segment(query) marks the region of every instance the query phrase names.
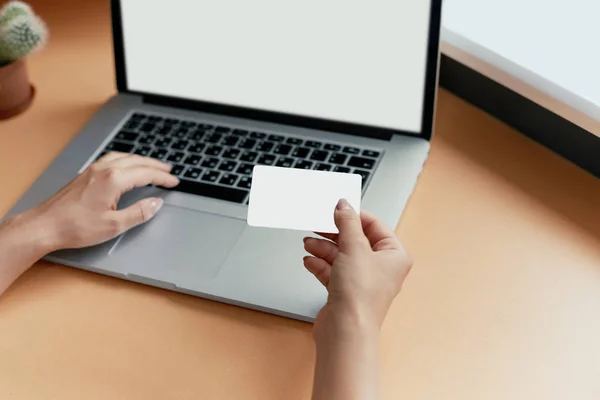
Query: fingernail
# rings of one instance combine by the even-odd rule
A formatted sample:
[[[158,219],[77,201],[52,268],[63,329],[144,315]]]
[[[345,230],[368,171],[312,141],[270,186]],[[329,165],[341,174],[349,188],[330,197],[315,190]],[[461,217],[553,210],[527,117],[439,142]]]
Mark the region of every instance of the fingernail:
[[[160,210],[164,203],[164,200],[159,198],[154,200],[151,203],[152,208],[154,209],[154,213],[158,212]]]
[[[338,203],[336,208],[339,210],[353,209],[352,208],[351,206],[346,199],[340,199]]]
[[[306,242],[309,238],[308,237],[304,237],[303,240],[304,243],[306,243]]]

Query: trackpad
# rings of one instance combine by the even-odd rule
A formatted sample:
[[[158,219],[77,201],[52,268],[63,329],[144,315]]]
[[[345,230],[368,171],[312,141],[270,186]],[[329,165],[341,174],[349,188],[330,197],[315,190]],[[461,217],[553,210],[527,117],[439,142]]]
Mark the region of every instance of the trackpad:
[[[158,214],[149,222],[126,233],[111,253],[110,258],[127,264],[126,273],[174,284],[178,286],[211,279],[216,275],[244,229],[245,221],[172,206],[164,205]]]

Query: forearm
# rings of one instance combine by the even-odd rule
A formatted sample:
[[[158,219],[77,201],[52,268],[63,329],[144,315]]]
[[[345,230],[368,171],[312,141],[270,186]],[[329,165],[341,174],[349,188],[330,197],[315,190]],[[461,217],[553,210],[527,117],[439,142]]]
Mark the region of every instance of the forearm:
[[[9,218],[0,225],[0,295],[2,295],[11,284],[34,263],[51,250],[51,241],[42,225],[41,221],[36,221],[35,212],[31,211]]]
[[[380,398],[379,365],[379,330],[373,327],[350,323],[345,325],[333,323],[324,328],[321,335],[317,337],[317,358],[314,381],[313,400],[372,400]]]

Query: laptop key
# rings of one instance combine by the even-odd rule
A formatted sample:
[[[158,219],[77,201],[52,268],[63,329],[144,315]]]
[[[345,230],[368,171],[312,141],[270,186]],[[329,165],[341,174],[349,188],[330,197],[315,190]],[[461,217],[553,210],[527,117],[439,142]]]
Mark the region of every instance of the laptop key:
[[[316,165],[315,170],[326,171],[330,171],[332,168],[333,167],[329,164],[324,163],[320,163]]]
[[[260,142],[256,148],[255,150],[263,152],[267,152],[271,151],[274,146],[274,143],[272,142]]]
[[[224,136],[218,133],[213,133],[209,135],[208,135],[205,140],[209,143],[218,143],[223,137]]]
[[[363,185],[365,184],[370,174],[369,172],[362,170],[356,169],[352,172],[355,174],[357,174],[361,176]]]
[[[172,131],[172,127],[170,126],[161,126],[157,131],[157,133],[164,136],[169,135],[170,135]]]
[[[182,123],[181,121],[181,126],[187,128],[191,128],[197,125],[195,124],[197,123],[190,121],[183,121]]]
[[[250,163],[255,161],[258,155],[258,153],[253,151],[245,151],[242,155],[241,154],[240,161],[245,162],[250,162]]]
[[[178,138],[184,138],[188,135],[189,131],[189,129],[185,128],[180,128],[175,132],[174,136]]]
[[[178,163],[182,161],[185,155],[184,153],[180,152],[173,152],[168,156],[167,161],[171,162]]]
[[[186,140],[179,140],[177,141],[171,145],[171,148],[175,150],[183,150],[188,146],[189,142]]]
[[[298,138],[288,138],[286,141],[286,143],[293,145],[299,145],[303,143],[303,140]]]
[[[106,150],[127,153],[131,152],[133,150],[134,146],[135,145],[127,143],[119,142],[111,142],[106,148]]]
[[[250,137],[253,138],[258,139],[262,139],[266,137],[267,135],[265,133],[259,132],[252,132],[251,134],[250,132]]]
[[[235,174],[231,173],[226,173],[228,174],[224,174],[222,178],[220,179],[219,183],[222,184],[231,186],[234,185],[238,178],[239,177]]]
[[[166,149],[158,149],[151,153],[150,157],[160,160],[165,160],[163,159],[167,156],[168,152]]]
[[[121,131],[116,135],[115,139],[130,142],[135,142],[138,138],[140,136],[138,133],[127,131]]]
[[[284,137],[279,135],[272,134],[268,136],[268,140],[275,142],[279,142],[277,143],[283,142],[285,138]]]
[[[276,166],[289,168],[293,165],[295,160],[293,158],[287,157],[280,157],[276,164]]]
[[[196,180],[197,179],[201,176],[202,172],[202,170],[198,168],[196,168],[190,167],[192,168],[188,168],[184,175],[185,178],[188,178]]]
[[[322,144],[323,143],[316,141],[312,141],[306,141],[305,144],[306,147],[317,148],[321,148]]]
[[[195,143],[197,144],[192,144],[188,149],[189,152],[200,154],[204,149],[206,147],[205,144],[201,143]]]
[[[336,152],[341,150],[341,146],[339,145],[327,143],[326,145],[325,143],[324,149],[330,151],[336,151]]]
[[[222,126],[218,126],[213,130],[218,133],[226,133],[231,131],[231,128]]]
[[[218,168],[220,170],[230,172],[234,170],[237,166],[238,165],[237,162],[227,160],[222,162],[221,163]]]
[[[156,140],[156,136],[152,135],[146,135],[139,138],[138,142],[141,144],[151,144]]]
[[[288,155],[292,149],[292,146],[285,144],[278,144],[273,151],[275,154],[284,155]]]
[[[258,158],[257,164],[268,165],[273,165],[276,159],[277,158],[273,155],[269,154],[262,154],[259,159]]]
[[[375,151],[371,150],[363,150],[362,155],[368,157],[377,158],[380,156],[380,152]]]
[[[202,180],[205,181],[212,182],[216,182],[220,176],[221,173],[213,170],[214,171],[209,171],[205,173],[202,177]]]
[[[127,130],[135,130],[139,128],[140,126],[141,125],[139,121],[134,120],[130,120],[124,125],[124,129]]]
[[[208,183],[205,181],[191,181],[183,179],[179,185],[169,190],[178,191],[226,201],[238,203],[243,203],[248,194],[247,190],[243,190],[236,188],[215,185]],[[207,175],[205,174],[202,179]]]
[[[314,150],[311,155],[310,158],[311,160],[320,161],[324,161],[328,158],[326,157],[330,154],[326,151],[320,150]]]
[[[243,163],[237,168],[236,173],[238,173],[244,175],[251,175],[253,171],[253,167],[255,167],[251,164]]]
[[[247,149],[250,150],[254,148],[257,142],[255,141],[257,140],[250,139],[246,139],[241,141],[238,146],[239,147],[243,149]]]
[[[303,147],[298,147],[293,151],[292,156],[296,158],[306,158],[308,155],[310,151],[310,149]]]
[[[374,159],[364,158],[365,157],[352,156],[348,162],[348,166],[366,169],[371,169],[373,168],[375,164],[375,160]]]
[[[195,155],[190,155],[185,159],[184,163],[190,165],[194,165],[194,166],[199,164],[202,158],[201,156]]]
[[[295,164],[294,168],[303,169],[311,169],[313,165],[312,161],[300,160]]]
[[[222,155],[222,157],[230,159],[234,159],[238,157],[241,152],[242,151],[236,148],[229,148],[231,149],[227,149]]]
[[[171,174],[176,176],[180,176],[183,171],[184,171],[185,167],[181,165],[177,164],[174,164],[171,170]]]
[[[132,120],[138,120],[138,121],[143,119],[147,116],[141,113],[134,113],[131,117]]]
[[[329,159],[329,162],[334,164],[343,165],[346,161],[348,157],[347,155],[340,153],[335,153],[334,155],[333,153]]]
[[[346,167],[341,166],[337,166],[334,168],[334,172],[348,173],[352,170],[351,169]]]
[[[202,162],[201,166],[203,167],[210,168],[216,168],[219,162],[219,160],[218,158],[210,157],[211,158],[207,158]]]
[[[249,132],[246,130],[238,129],[234,129],[236,130],[233,130],[232,134],[238,136],[247,136]]]
[[[348,147],[344,147],[343,151],[344,153],[353,154],[359,154],[360,150],[360,149],[354,147],[350,147],[346,146]]]
[[[200,130],[194,130],[193,132],[192,130],[189,136],[192,140],[200,140],[203,138],[204,134],[204,132]]]
[[[176,119],[168,118],[164,120],[164,124],[167,125],[174,125],[178,123],[178,121]]]
[[[251,188],[252,178],[249,176],[242,176],[239,181],[237,185],[238,187],[246,189],[250,189]]]
[[[145,157],[150,155],[151,151],[152,153],[152,148],[147,146],[143,146],[137,148],[134,153]]]
[[[140,126],[140,131],[147,133],[151,132],[155,127],[156,125],[153,123],[147,123],[149,122],[142,124],[141,128]]]
[[[166,148],[171,144],[172,140],[173,139],[167,138],[162,138],[158,140],[153,144],[157,147],[161,147]]]
[[[157,116],[149,116],[148,119],[150,122],[154,122],[154,123],[158,122],[162,120],[162,118]]]
[[[230,147],[235,146],[239,140],[239,138],[231,135],[224,138],[221,143],[222,145]]]
[[[212,156],[217,156],[222,152],[223,148],[219,146],[213,145],[214,146],[210,146],[205,152],[205,154]]]

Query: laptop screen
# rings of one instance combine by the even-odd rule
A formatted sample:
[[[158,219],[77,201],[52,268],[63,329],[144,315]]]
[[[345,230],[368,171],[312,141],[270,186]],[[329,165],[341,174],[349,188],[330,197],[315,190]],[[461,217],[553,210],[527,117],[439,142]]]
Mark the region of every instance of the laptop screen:
[[[129,90],[140,92],[324,119],[418,133],[422,123],[431,0],[309,0],[295,1],[269,0],[120,0],[126,73]]]

